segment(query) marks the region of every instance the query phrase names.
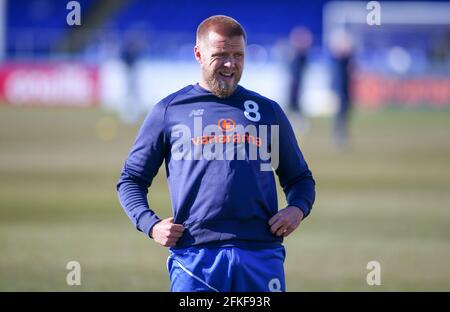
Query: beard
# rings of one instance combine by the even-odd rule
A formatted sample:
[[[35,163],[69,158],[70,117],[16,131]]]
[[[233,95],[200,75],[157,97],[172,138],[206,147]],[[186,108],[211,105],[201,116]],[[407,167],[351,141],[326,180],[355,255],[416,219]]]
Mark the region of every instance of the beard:
[[[227,81],[220,77],[219,70],[212,72],[207,71],[206,69],[202,69],[205,80],[211,92],[215,95],[220,98],[225,98],[231,96],[234,92],[241,77],[243,71],[236,70],[238,71],[233,72],[233,77],[232,81]]]

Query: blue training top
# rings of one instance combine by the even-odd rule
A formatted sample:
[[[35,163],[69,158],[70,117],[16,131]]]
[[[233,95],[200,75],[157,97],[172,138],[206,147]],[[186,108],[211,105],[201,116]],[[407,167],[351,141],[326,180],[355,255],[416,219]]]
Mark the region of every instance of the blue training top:
[[[160,219],[149,207],[146,194],[164,159],[171,198],[174,223],[183,224],[185,229],[175,248],[203,245],[252,247],[257,246],[275,246],[281,244],[282,238],[271,234],[268,220],[278,212],[276,185],[271,165],[278,176],[286,196],[287,204],[296,206],[302,210],[305,217],[309,214],[315,199],[315,183],[301,152],[291,126],[285,114],[277,103],[238,85],[231,97],[219,98],[197,84],[188,86],[170,95],[155,105],[144,121],[123,168],[117,187],[120,201],[127,215],[139,230],[147,234]]]

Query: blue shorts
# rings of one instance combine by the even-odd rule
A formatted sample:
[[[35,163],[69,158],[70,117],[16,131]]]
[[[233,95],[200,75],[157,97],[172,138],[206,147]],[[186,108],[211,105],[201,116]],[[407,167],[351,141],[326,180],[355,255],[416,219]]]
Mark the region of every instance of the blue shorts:
[[[176,292],[198,292],[202,291],[233,292],[278,292],[285,291],[285,279],[284,270],[285,250],[283,246],[274,248],[253,250],[234,247],[208,248],[203,248],[191,247],[180,249],[170,249],[170,255],[167,261],[167,266],[171,283],[171,291]]]

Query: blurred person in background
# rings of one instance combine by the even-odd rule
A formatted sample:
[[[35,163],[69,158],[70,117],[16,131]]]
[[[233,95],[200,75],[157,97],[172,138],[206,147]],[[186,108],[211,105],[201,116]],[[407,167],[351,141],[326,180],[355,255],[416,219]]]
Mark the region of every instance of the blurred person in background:
[[[308,126],[304,113],[301,99],[302,89],[302,83],[304,74],[308,59],[308,53],[311,47],[313,40],[313,36],[310,30],[303,26],[297,26],[291,30],[289,37],[289,41],[291,49],[289,67],[289,71],[290,77],[288,107],[290,115],[290,118],[294,125],[300,129],[300,131],[307,130]]]
[[[121,58],[125,66],[126,86],[126,93],[125,102],[120,113],[121,119],[126,122],[132,124],[138,121],[141,116],[145,113],[145,108],[140,95],[139,82],[139,63],[147,47],[146,33],[138,28],[132,28],[125,33],[121,54]]]
[[[352,108],[351,88],[351,84],[353,69],[352,59],[353,55],[353,43],[349,34],[341,29],[332,33],[330,44],[330,48],[332,63],[332,87],[337,96],[338,102],[338,106],[336,111],[333,129],[333,136],[337,149],[344,149],[348,147],[349,141],[349,128],[350,116]]]
[[[299,148],[294,132],[285,114],[277,103],[238,85],[243,71],[246,41],[245,31],[237,21],[227,16],[219,15],[207,18],[198,26],[194,54],[201,67],[201,78],[199,83],[187,86],[157,103],[145,120],[123,168],[117,187],[120,201],[126,213],[137,228],[163,246],[169,247],[170,256],[167,263],[172,291],[285,291],[284,261],[285,257],[283,239],[292,233],[310,212],[315,198],[315,182]],[[146,195],[149,187],[164,160],[171,197],[173,216],[162,220],[149,207]],[[257,140],[250,140],[259,135],[258,139],[270,147],[269,158],[241,154],[257,147]],[[277,175],[285,193],[288,206],[279,210],[273,169]],[[263,127],[273,129],[276,134],[261,134]],[[251,126],[260,128],[253,135],[249,134]],[[211,156],[212,150],[219,152]]]
[[[431,62],[435,69],[443,71],[445,73],[449,74],[450,64],[450,27],[448,27],[446,31],[439,37],[436,39],[431,51]]]

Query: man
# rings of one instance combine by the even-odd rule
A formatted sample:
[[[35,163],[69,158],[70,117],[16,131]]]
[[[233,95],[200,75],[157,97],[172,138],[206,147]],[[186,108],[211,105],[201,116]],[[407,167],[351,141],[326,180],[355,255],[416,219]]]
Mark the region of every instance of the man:
[[[278,104],[238,85],[243,70],[246,39],[246,34],[238,22],[228,16],[212,16],[202,22],[197,29],[197,39],[194,54],[201,67],[201,83],[188,86],[169,96],[157,104],[146,118],[125,164],[117,187],[121,203],[125,211],[137,228],[170,250],[168,265],[172,291],[285,291],[284,265],[285,253],[282,240],[293,232],[310,212],[315,198],[314,181],[300,150],[290,124]],[[164,159],[172,203],[173,217],[162,220],[148,207],[146,192]],[[275,179],[270,166],[274,167],[286,195],[288,207],[278,211]],[[269,151],[269,158],[264,151]]]
[[[307,28],[303,26],[296,26],[291,31],[289,35],[289,40],[291,48],[289,55],[289,72],[290,76],[288,105],[290,116],[290,121],[294,124],[294,128],[297,128],[301,134],[309,130],[309,123],[306,117],[304,104],[301,98],[304,92],[302,89],[303,87],[303,82],[308,64],[308,54],[310,49],[311,49],[313,38],[311,31]]]
[[[304,114],[302,104],[299,98],[303,78],[308,59],[308,53],[311,47],[313,38],[309,29],[303,26],[297,26],[291,30],[289,37],[290,44],[292,49],[292,53],[290,63],[290,74],[289,97],[289,108],[293,113],[297,113],[302,117]]]
[[[347,32],[341,30],[337,30],[332,33],[330,45],[332,64],[332,82],[333,88],[337,95],[339,105],[336,112],[333,130],[333,134],[336,147],[340,150],[348,149],[349,141],[349,130],[350,116],[352,109],[351,84],[353,69],[352,59],[353,57],[353,44],[352,39]]]

